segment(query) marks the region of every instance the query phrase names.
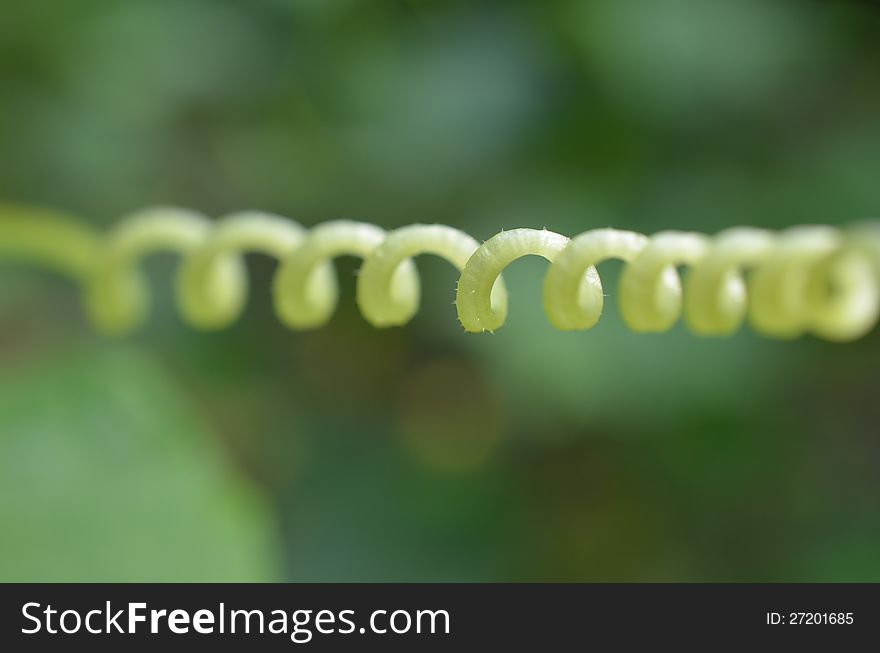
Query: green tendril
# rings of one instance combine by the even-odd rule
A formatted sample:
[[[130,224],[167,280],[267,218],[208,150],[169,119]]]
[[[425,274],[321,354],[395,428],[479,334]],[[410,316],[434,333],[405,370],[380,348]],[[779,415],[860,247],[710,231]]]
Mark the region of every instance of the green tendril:
[[[880,224],[867,222],[845,230],[824,226],[795,227],[779,233],[749,227],[732,228],[713,237],[695,233],[662,232],[650,237],[630,231],[597,228],[571,238],[546,230],[522,229],[500,232],[481,245],[464,232],[442,225],[412,225],[389,232],[364,222],[333,221],[308,229],[286,218],[258,212],[237,213],[214,221],[190,210],[157,207],[128,216],[103,236],[68,215],[18,206],[0,206],[0,257],[45,267],[69,277],[81,285],[87,314],[98,329],[115,335],[138,327],[149,313],[149,291],[140,261],[157,252],[174,252],[182,257],[175,284],[176,304],[185,321],[200,329],[219,329],[234,323],[246,306],[248,285],[244,253],[261,253],[279,260],[273,284],[274,309],[281,321],[292,329],[318,328],[330,319],[338,302],[338,285],[332,261],[342,255],[364,259],[357,283],[357,303],[366,321],[377,327],[400,326],[412,319],[420,305],[420,282],[413,258],[428,253],[448,261],[460,272],[455,301],[460,322],[470,332],[495,331],[506,321],[508,296],[500,273],[516,259],[532,254],[550,261],[544,280],[544,309],[552,325],[563,330],[585,330],[597,324],[604,309],[604,290],[597,266],[614,258],[626,263],[619,284],[619,307],[626,326],[638,332],[666,332],[683,316],[688,327],[697,334],[721,336],[733,333],[747,320],[756,332],[785,339],[808,333],[830,340],[853,340],[872,330],[880,314]],[[684,283],[678,271],[687,267]]]

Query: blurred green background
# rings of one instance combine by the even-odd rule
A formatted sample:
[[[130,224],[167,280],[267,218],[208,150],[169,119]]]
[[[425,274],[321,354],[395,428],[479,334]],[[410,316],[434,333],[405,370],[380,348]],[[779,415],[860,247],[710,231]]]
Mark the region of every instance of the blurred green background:
[[[246,316],[228,332],[202,334],[183,326],[172,308],[173,256],[156,256],[146,263],[156,290],[150,324],[134,337],[114,342],[94,334],[83,319],[74,286],[51,275],[0,262],[0,580],[880,581],[880,417],[877,333],[853,344],[769,341],[746,331],[728,340],[700,339],[681,328],[659,336],[633,335],[622,326],[613,302],[618,265],[602,267],[611,301],[597,329],[563,334],[549,327],[541,308],[542,259],[522,260],[505,272],[512,295],[509,324],[493,336],[464,335],[454,316],[455,270],[430,257],[418,262],[424,286],[422,311],[407,328],[380,331],[367,326],[354,307],[355,260],[339,260],[342,304],[328,328],[296,334],[280,327],[270,309],[271,260],[250,257],[252,295]],[[309,225],[346,216],[390,228],[417,221],[444,221],[484,240],[502,228],[545,226],[569,235],[608,224],[650,233],[671,228],[712,232],[741,223],[776,228],[804,222],[841,223],[877,215],[880,202],[880,11],[875,3],[807,0],[613,0],[553,2],[448,0],[227,0],[6,0],[0,22],[0,199],[73,211],[104,227],[137,207],[171,203],[216,215],[244,208],[268,209]]]

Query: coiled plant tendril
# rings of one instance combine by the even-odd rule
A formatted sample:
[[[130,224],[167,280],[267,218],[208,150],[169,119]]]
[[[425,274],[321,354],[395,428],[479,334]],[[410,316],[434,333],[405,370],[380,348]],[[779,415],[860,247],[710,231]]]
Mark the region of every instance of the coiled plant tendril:
[[[611,258],[626,262],[619,286],[619,305],[625,324],[639,333],[669,330],[682,315],[693,333],[722,336],[736,331],[746,319],[758,333],[785,339],[808,333],[831,340],[852,340],[873,329],[880,312],[880,223],[867,223],[843,230],[825,226],[798,226],[779,233],[743,226],[714,235],[667,231],[650,236],[613,229],[594,229],[571,238],[547,230],[517,229],[501,232],[482,244],[460,231],[443,225],[411,225],[389,232],[371,224],[338,220],[307,229],[288,219],[259,212],[236,213],[214,222],[195,212],[174,208],[147,209],[124,218],[109,233],[101,234],[70,217],[41,210],[0,206],[0,256],[48,266],[75,279],[82,286],[87,313],[95,325],[107,333],[125,333],[143,322],[149,310],[149,293],[139,261],[157,251],[173,251],[183,256],[176,280],[176,304],[185,320],[199,329],[219,329],[236,321],[246,305],[248,285],[243,253],[260,252],[280,261],[273,283],[274,309],[281,321],[291,329],[315,329],[329,320],[338,302],[338,287],[331,259],[346,254],[364,259],[357,283],[357,302],[365,320],[378,327],[402,326],[417,313],[421,284],[412,258],[429,253],[447,260],[461,272],[455,300],[460,322],[470,332],[493,331],[505,324],[508,297],[500,272],[517,258],[535,254],[550,261],[543,285],[544,309],[551,323],[561,330],[587,330],[598,322],[604,306],[604,291],[596,266]],[[683,285],[679,267],[688,268]]]

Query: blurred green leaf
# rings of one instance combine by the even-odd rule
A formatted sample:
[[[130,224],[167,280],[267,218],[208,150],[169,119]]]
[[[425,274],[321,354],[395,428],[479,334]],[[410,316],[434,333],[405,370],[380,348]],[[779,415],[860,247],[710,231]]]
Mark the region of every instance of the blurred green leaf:
[[[267,581],[278,577],[272,516],[261,494],[236,470],[216,439],[187,407],[170,379],[137,350],[105,347],[52,358],[49,362],[3,371],[0,388],[0,579],[7,581]]]

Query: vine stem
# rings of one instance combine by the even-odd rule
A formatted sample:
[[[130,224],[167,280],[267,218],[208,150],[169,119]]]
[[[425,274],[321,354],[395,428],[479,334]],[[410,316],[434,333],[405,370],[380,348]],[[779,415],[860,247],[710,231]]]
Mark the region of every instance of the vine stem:
[[[0,206],[0,256],[47,268],[71,277],[75,280],[82,280],[88,275],[103,243],[100,234],[65,214],[48,210],[14,205]]]

